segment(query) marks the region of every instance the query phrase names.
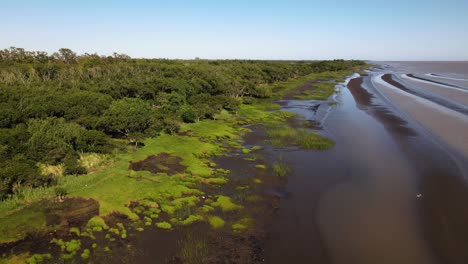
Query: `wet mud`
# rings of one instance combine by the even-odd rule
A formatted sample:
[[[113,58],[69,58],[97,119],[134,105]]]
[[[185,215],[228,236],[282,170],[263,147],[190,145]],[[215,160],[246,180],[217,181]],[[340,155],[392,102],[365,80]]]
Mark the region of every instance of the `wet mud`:
[[[394,74],[384,74],[382,77],[383,80],[389,84],[403,91],[417,96],[435,103],[447,108],[458,112],[464,114],[468,115],[468,107],[462,104],[427,91],[421,90],[423,89],[412,88],[406,84],[404,84],[402,80],[396,80]]]
[[[152,155],[143,160],[131,163],[130,162],[129,169],[136,171],[146,170],[156,174],[157,173],[166,173],[169,175],[171,175],[183,172],[187,167],[181,164],[182,158],[173,156],[167,153],[161,153],[157,155]]]

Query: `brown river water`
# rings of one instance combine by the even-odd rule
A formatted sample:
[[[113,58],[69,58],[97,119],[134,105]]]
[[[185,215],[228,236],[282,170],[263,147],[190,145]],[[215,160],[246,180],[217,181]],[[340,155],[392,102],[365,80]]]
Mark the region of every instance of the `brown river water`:
[[[438,72],[436,65],[421,67],[426,63],[398,63],[375,69],[366,76],[351,80],[347,87],[341,87],[337,98],[338,104],[328,113],[312,113],[306,110],[308,105],[315,105],[314,101],[291,101],[282,102],[286,111],[294,111],[309,120],[317,120],[322,123],[322,133],[332,138],[336,143],[335,147],[326,151],[291,151],[283,154],[294,169],[285,188],[290,194],[282,203],[276,219],[271,227],[270,236],[265,248],[265,263],[413,263],[468,263],[468,194],[466,184],[466,157],[432,134],[429,130],[385,98],[373,84],[372,79],[376,74],[412,71],[407,73],[438,73],[459,79],[464,71],[449,63],[450,67],[458,69],[455,74],[447,75],[446,63],[440,63]],[[459,131],[464,137],[468,142],[468,131]],[[463,69],[468,69],[466,62]]]

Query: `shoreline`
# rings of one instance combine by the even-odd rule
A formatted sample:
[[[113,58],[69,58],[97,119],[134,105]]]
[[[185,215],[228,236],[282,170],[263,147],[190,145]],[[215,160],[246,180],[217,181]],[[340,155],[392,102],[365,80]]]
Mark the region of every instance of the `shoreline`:
[[[162,152],[175,153],[168,147],[177,141],[180,145],[180,140],[185,141],[189,144],[195,143],[201,146],[198,151],[202,153],[207,150],[212,153],[208,156],[217,156],[222,152],[218,152],[227,146],[221,146],[221,141],[218,139],[229,139],[234,143],[227,147],[231,152],[238,153],[242,155],[255,155],[255,149],[250,150],[242,145],[240,136],[247,131],[235,123],[239,123],[238,117],[233,118],[233,116],[222,114],[217,121],[205,121],[184,127],[179,136],[174,136],[162,135],[163,141],[159,140],[149,139],[145,141],[145,147],[136,151],[136,153],[117,158],[116,162],[112,166],[112,171],[119,167],[123,167],[124,164],[130,161],[136,161],[143,162],[142,158],[146,157],[150,153],[154,155]],[[157,203],[151,202],[146,205],[139,202],[129,209],[130,211],[122,207],[123,211],[126,215],[116,216],[123,217],[121,221],[125,222],[124,229],[115,230],[120,233],[125,232],[125,238],[116,238],[115,235],[111,235],[111,241],[134,241],[134,236],[138,237],[139,229],[146,230],[145,226],[153,225],[160,223],[164,223],[164,219],[170,220],[171,208],[178,210],[177,204],[173,203],[178,200],[190,202],[186,199],[190,199],[197,201],[194,210],[198,211],[197,207],[200,206],[200,201],[203,209],[206,207],[202,204],[207,204],[207,212],[211,212],[210,204],[219,200],[222,195],[225,191],[223,191],[219,194],[214,193],[210,194],[206,190],[201,192],[196,189],[193,189],[192,184],[190,181],[181,185],[182,189],[180,190],[186,195],[179,196],[180,198],[175,197],[174,201],[169,203],[165,202],[157,201]],[[182,154],[182,164],[186,164],[192,167],[187,167],[190,169],[193,176],[200,179],[210,186],[220,186],[222,187],[229,178],[224,170],[216,167],[215,162],[211,161],[211,158],[203,158],[199,161],[191,159],[197,163],[187,163],[186,159],[188,158],[187,154]],[[269,106],[269,103],[258,103],[254,106],[244,105],[239,114],[241,118],[241,123],[254,123],[261,122],[276,124],[279,122],[282,124],[286,124],[286,119],[290,116],[280,112],[270,112],[269,108],[278,110],[274,105]],[[102,175],[106,174],[109,169],[106,168],[91,175],[82,176],[76,179],[89,179],[86,185],[87,187],[77,192],[72,192],[71,197],[82,197],[85,193],[84,197],[95,198],[95,196],[86,194],[91,187],[89,180],[98,179]],[[100,233],[93,232],[88,228],[90,223],[87,223],[86,228],[82,227],[80,228],[84,235],[97,236],[99,241],[103,241],[103,235],[113,230],[114,226],[109,229],[103,226],[98,228],[106,232]],[[152,180],[150,176],[143,171],[139,172],[133,172],[129,175],[125,176],[131,178],[139,178],[145,181]],[[195,222],[206,223],[207,220],[201,220],[200,216],[205,219],[210,219],[212,213],[202,213],[202,210],[198,214],[194,214],[194,218]],[[108,214],[114,210],[97,198],[101,205],[99,215],[104,216]],[[104,179],[95,183],[104,188],[104,183],[114,178],[117,179],[115,176],[102,178]],[[234,228],[235,224],[239,227],[244,224],[249,230],[248,223],[238,224],[234,220],[228,217],[225,221],[231,222]],[[285,92],[295,89],[297,81],[293,80],[288,88],[282,90]],[[218,171],[222,173],[215,177],[209,176],[201,176],[205,173],[210,172],[210,174]],[[72,238],[74,239],[79,238],[83,239],[84,237],[79,235],[67,235],[68,239]],[[161,178],[169,184],[174,181],[179,181],[172,178]],[[105,251],[107,250],[107,246],[97,253],[99,255],[106,256]],[[174,222],[178,226],[180,221],[184,222],[193,216],[190,215],[186,220],[182,219]],[[84,246],[91,247],[91,242],[85,242],[89,240],[84,239]],[[314,79],[319,74],[315,74],[304,78]],[[108,221],[118,223],[119,220],[110,220],[106,217],[102,217]],[[146,213],[151,211],[155,212],[154,218]],[[29,208],[16,210],[16,213],[23,212]],[[196,143],[197,135],[202,140],[200,143]],[[147,151],[152,148],[158,149],[158,152],[151,151]],[[207,196],[203,202],[201,198],[203,193],[206,193],[203,197]],[[278,195],[273,195],[274,199],[273,200],[277,199]],[[42,255],[43,258],[47,258],[50,256],[46,255]],[[258,183],[252,183],[255,185],[261,184],[262,180]],[[212,129],[210,133],[207,133],[207,129]],[[201,175],[193,170],[196,170],[200,171]],[[219,213],[216,213],[218,209],[215,208],[215,215]],[[234,207],[236,202],[232,199]],[[183,183],[185,176],[184,178],[180,178]],[[4,249],[5,244],[2,244],[2,248]],[[110,243],[105,241],[104,245]],[[57,252],[53,254],[57,257]],[[175,182],[176,186],[180,183]],[[130,217],[129,221],[125,220]],[[163,142],[167,140],[167,144]],[[192,196],[186,196],[191,194],[192,192]],[[210,199],[210,203],[206,202]],[[163,230],[156,232],[164,232]],[[259,169],[262,171],[265,169]],[[106,183],[106,189],[108,184]],[[153,218],[156,221],[152,221]],[[243,230],[246,227],[242,227]],[[107,207],[110,209],[105,209]],[[135,211],[137,209],[140,211]]]

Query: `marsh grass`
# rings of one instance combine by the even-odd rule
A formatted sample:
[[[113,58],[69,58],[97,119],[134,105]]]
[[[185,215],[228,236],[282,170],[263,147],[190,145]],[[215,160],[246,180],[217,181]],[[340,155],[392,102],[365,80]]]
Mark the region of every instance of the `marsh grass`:
[[[313,85],[312,90],[308,90],[301,93],[302,94],[296,95],[294,97],[295,99],[308,100],[325,100],[333,94],[335,93],[335,86],[339,83],[335,82],[322,82]]]
[[[212,216],[208,218],[208,223],[209,221],[210,226],[216,229],[221,228],[225,225],[225,222],[221,217],[217,216]]]
[[[305,149],[325,150],[331,148],[334,144],[334,142],[326,138],[307,130],[299,130],[297,135],[296,142],[297,145]]]
[[[270,127],[266,132],[270,142],[273,146],[278,147],[293,146],[297,146],[306,149],[324,150],[329,148],[333,146],[333,141],[330,140],[317,134],[312,131],[305,129],[298,129],[287,126],[282,126]]]
[[[274,176],[281,177],[281,178],[286,176],[290,171],[290,169],[288,165],[284,162],[282,158],[280,158],[279,162],[275,163],[272,166]]]
[[[27,210],[20,210],[14,213],[16,217],[11,217],[8,215],[0,219],[0,243],[4,243],[13,242],[23,238],[29,233],[35,232],[39,230],[43,230],[46,229],[46,217],[40,205],[39,204],[35,204],[28,207]]]
[[[179,244],[180,248],[179,256],[183,264],[203,264],[208,256],[209,251],[208,246],[206,239],[199,236],[197,236],[190,232],[189,232],[184,235],[182,239],[179,240]]]
[[[251,192],[250,190],[246,189],[241,189],[243,190],[238,190],[233,194],[232,199],[235,203],[242,204],[244,204],[247,200],[247,198]]]
[[[184,201],[184,202],[181,203],[180,208],[179,208],[174,212],[173,216],[179,219],[185,219],[192,215],[194,213],[194,209],[189,203]]]

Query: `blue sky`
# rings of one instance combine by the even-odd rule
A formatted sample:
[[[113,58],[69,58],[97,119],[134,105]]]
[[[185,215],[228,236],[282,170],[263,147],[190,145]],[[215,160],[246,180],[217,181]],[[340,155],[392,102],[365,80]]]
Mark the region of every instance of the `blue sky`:
[[[110,54],[114,51],[137,57],[178,58],[188,59],[198,57],[204,58],[281,59],[332,59],[336,58],[382,60],[468,60],[468,0],[423,1],[417,0],[396,1],[368,0],[343,1],[335,0],[322,1],[306,0],[242,0],[232,1],[196,0],[192,1],[172,0],[135,0],[131,1],[85,0],[66,1],[44,0],[0,0],[1,21],[0,34],[0,49],[14,46],[34,50],[54,51],[62,47],[67,47],[79,53],[90,52]]]

